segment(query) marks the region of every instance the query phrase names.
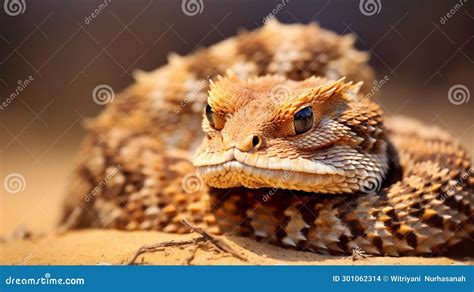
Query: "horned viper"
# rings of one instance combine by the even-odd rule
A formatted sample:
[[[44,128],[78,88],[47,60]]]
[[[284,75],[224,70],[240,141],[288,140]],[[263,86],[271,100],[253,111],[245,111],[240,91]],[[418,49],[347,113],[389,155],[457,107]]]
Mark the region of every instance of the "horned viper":
[[[447,132],[406,118],[385,119],[380,107],[368,97],[374,74],[367,63],[368,55],[355,49],[353,36],[339,36],[316,25],[288,25],[270,21],[263,28],[245,32],[187,56],[170,55],[168,64],[150,73],[137,72],[135,83],[125,90],[94,120],[87,124],[90,133],[83,143],[78,166],[70,181],[63,222],[69,228],[98,227],[131,230],[159,230],[182,233],[189,231],[179,222],[184,218],[211,233],[231,233],[294,248],[333,254],[349,253],[358,247],[367,253],[396,256],[436,253],[468,237],[474,230],[473,212],[474,204],[471,158]]]

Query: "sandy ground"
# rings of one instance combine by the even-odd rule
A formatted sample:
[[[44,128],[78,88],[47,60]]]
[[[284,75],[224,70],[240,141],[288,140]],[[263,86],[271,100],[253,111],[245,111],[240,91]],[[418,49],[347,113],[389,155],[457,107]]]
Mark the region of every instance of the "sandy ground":
[[[23,171],[27,184],[24,191],[14,194],[2,193],[0,197],[1,214],[0,237],[0,264],[15,265],[76,265],[125,264],[141,246],[173,240],[178,241],[196,237],[196,234],[184,235],[169,234],[158,232],[127,232],[112,230],[82,230],[59,235],[53,232],[59,219],[64,187],[66,180],[64,179],[73,167],[72,160],[76,150],[72,148],[70,151],[57,152],[42,159],[42,164],[34,165]],[[226,238],[225,241],[239,254],[247,258],[248,263],[230,255],[219,252],[207,245],[197,248],[193,246],[181,247],[170,247],[158,252],[146,254],[138,259],[138,263],[162,265],[181,265],[185,264],[202,265],[230,265],[239,264],[282,265],[412,265],[433,265],[474,264],[474,259],[427,258],[407,257],[400,258],[376,257],[355,261],[348,257],[327,256],[285,249],[243,238]],[[36,234],[44,235],[31,239],[13,239],[12,234],[20,225]],[[11,163],[19,163],[18,159],[11,159]]]
[[[144,244],[150,244],[173,240],[186,240],[196,237],[196,235],[177,235],[158,232],[127,232],[111,230],[87,230],[71,232],[63,235],[47,235],[43,238],[36,240],[17,240],[2,244],[2,251],[0,264],[27,265],[78,265],[123,264],[127,263],[138,248]],[[371,257],[361,260],[353,261],[351,257],[344,257],[326,256],[304,252],[289,250],[274,246],[255,242],[249,239],[236,237],[224,239],[237,253],[246,258],[248,262],[243,261],[231,255],[217,251],[206,244],[198,248],[194,246],[165,248],[164,250],[145,254],[139,257],[137,263],[142,264],[171,265],[191,264],[196,265],[243,265],[247,264],[262,265],[438,265],[473,264],[472,261],[459,261],[442,257],[436,258],[428,258],[406,257],[402,258],[380,257]]]

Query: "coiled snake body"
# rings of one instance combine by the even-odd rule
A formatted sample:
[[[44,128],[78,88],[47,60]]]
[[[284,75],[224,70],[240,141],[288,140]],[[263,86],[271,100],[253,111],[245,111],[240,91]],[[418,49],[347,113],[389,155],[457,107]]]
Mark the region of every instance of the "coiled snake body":
[[[132,230],[159,230],[182,233],[188,230],[180,223],[183,218],[211,233],[232,233],[293,248],[332,254],[350,253],[355,247],[371,254],[398,256],[438,253],[472,235],[474,231],[473,211],[474,203],[471,159],[465,150],[445,131],[405,118],[385,119],[378,105],[366,97],[373,78],[366,53],[354,50],[352,36],[340,36],[313,25],[285,25],[271,20],[261,29],[243,33],[185,57],[171,55],[168,64],[150,73],[136,72],[136,82],[122,93],[89,125],[90,133],[84,141],[78,167],[70,181],[70,189],[65,206],[64,225],[70,228],[99,227]]]

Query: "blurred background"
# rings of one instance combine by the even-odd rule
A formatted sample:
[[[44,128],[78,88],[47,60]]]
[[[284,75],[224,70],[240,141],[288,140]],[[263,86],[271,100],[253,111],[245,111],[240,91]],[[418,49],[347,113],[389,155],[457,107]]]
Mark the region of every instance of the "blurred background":
[[[313,1],[283,0],[277,1],[189,0],[198,6],[196,11],[185,9],[181,0],[166,1],[154,0],[86,0],[76,1],[54,0],[5,0],[0,15],[0,181],[4,184],[0,189],[0,234],[7,234],[22,224],[34,229],[46,230],[53,227],[59,215],[59,208],[66,179],[74,167],[80,142],[85,133],[82,127],[85,118],[94,117],[104,107],[93,102],[92,91],[96,86],[107,83],[116,93],[133,82],[132,74],[135,69],[152,70],[164,64],[170,51],[185,54],[233,35],[240,29],[253,29],[261,26],[270,13],[283,23],[301,23],[318,22],[321,26],[343,34],[352,33],[357,37],[357,48],[370,52],[372,64],[376,71],[378,80],[386,79],[377,96],[387,115],[408,115],[447,129],[472,153],[474,146],[474,100],[470,100],[474,92],[474,3],[470,0],[443,1],[333,0]],[[16,185],[5,186],[7,178]]]

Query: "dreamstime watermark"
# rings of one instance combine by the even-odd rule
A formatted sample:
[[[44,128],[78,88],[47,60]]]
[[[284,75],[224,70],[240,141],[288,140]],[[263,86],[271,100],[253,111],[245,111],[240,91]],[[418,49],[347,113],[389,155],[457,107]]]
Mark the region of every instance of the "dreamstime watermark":
[[[263,18],[263,23],[265,23],[270,20],[274,18],[289,2],[289,0],[281,0],[281,3],[277,4],[273,10],[267,15]]]
[[[17,260],[17,264],[22,265],[26,265],[30,263],[33,258],[33,254],[30,252],[27,256],[23,257],[19,257]]]
[[[17,16],[24,13],[26,10],[26,5],[25,0],[4,0],[4,10],[7,15],[12,16]]]
[[[203,189],[204,184],[203,180],[197,175],[193,173],[192,174],[188,174],[183,178],[182,183],[182,188],[185,192],[189,194],[194,193],[199,191]]]
[[[8,285],[52,285],[50,286],[59,285],[85,285],[85,278],[56,278],[52,277],[50,273],[45,273],[45,275],[41,277],[37,278],[28,278],[24,277],[20,278],[15,278],[11,276],[5,278],[5,284]]]
[[[104,105],[113,102],[113,101],[115,97],[115,93],[112,87],[106,84],[102,84],[95,87],[92,93],[92,98],[94,102],[95,103],[99,105]]]
[[[448,99],[452,105],[459,105],[464,104],[469,102],[470,96],[470,92],[468,88],[464,85],[460,84],[455,85],[451,86],[448,92]]]
[[[270,92],[270,98],[273,102],[277,102],[283,100],[289,99],[292,93],[290,88],[288,86],[282,85],[277,85],[273,87]]]
[[[0,104],[0,110],[5,110],[11,103],[15,101],[18,96],[20,95],[23,90],[25,90],[34,79],[32,75],[29,75],[27,79],[23,80],[18,80],[17,84],[18,84],[14,92],[13,92],[1,103]]]
[[[103,3],[99,4],[97,8],[87,16],[85,17],[84,22],[86,24],[90,24],[101,12],[107,8],[108,4],[109,4],[113,1],[111,0],[104,0]]]
[[[448,193],[456,193],[458,188],[464,184],[464,182],[468,180],[470,176],[472,176],[474,172],[474,171],[471,167],[469,170],[463,170],[462,173],[457,180],[455,184],[448,189],[439,199],[443,201],[447,199],[448,197]]]
[[[123,165],[119,164],[111,170],[106,173],[106,175],[93,190],[88,193],[84,198],[85,201],[88,202],[94,198],[98,193],[102,192],[105,187],[109,181],[123,169]]]
[[[14,194],[16,193],[25,191],[26,187],[26,180],[24,176],[22,174],[18,173],[11,173],[5,177],[3,181],[3,186],[5,190],[9,193]]]
[[[459,0],[446,14],[440,17],[440,23],[443,24],[447,23],[464,5],[466,2],[467,4],[467,0]]]
[[[368,178],[363,180],[361,185],[360,186],[360,190],[365,193],[372,193],[377,192],[381,189],[382,183],[381,179],[380,178],[370,177]]]
[[[206,77],[206,79],[204,79],[196,85],[191,85],[191,90],[179,104],[174,107],[174,111],[176,114],[180,113],[183,108],[187,106],[187,104],[191,102],[196,101],[198,96],[204,89],[208,87],[209,81],[209,77]]]
[[[280,188],[274,187],[272,188],[262,196],[262,200],[265,202],[269,201],[276,193],[279,189]],[[289,170],[290,171],[285,171],[282,178],[282,182],[285,182],[289,180],[295,173],[295,171]]]
[[[204,5],[203,0],[182,0],[181,7],[183,13],[188,16],[194,16],[202,13],[204,8]]]
[[[389,80],[390,82],[390,79],[386,74],[383,78],[379,80],[375,80],[373,81],[373,85],[370,92],[368,92],[365,96],[365,101],[367,101],[371,99]]]
[[[360,0],[359,5],[359,9],[362,14],[366,16],[372,16],[380,13],[382,6],[381,1],[379,0]]]

